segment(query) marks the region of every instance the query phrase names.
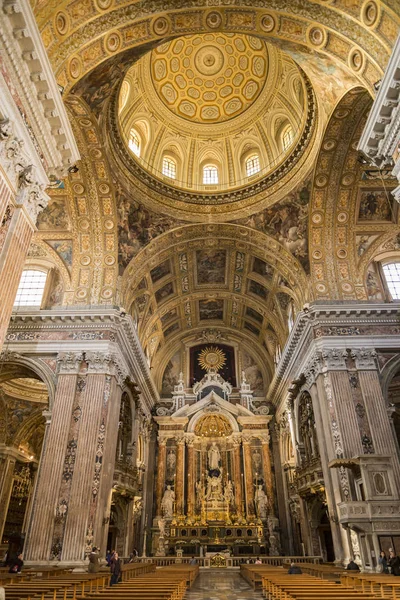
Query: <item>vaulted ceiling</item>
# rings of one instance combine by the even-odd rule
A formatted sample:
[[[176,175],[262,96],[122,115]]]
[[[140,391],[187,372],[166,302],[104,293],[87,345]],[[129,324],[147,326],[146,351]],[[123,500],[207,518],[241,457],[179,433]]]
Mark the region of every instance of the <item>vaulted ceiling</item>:
[[[362,194],[386,192],[395,183],[388,179],[383,183],[357,163],[357,142],[374,93],[374,84],[381,78],[399,29],[400,7],[389,0],[314,0],[237,2],[221,1],[210,7],[199,1],[130,2],[121,0],[32,0],[42,37],[59,84],[64,88],[64,96],[81,154],[78,173],[71,173],[66,183],[54,182],[49,207],[41,214],[28,261],[45,262],[56,272],[52,304],[119,304],[136,318],[139,335],[154,367],[162,365],[185,340],[201,339],[204,329],[255,349],[272,372],[274,345],[283,345],[288,334],[288,311],[314,299],[368,299],[367,271],[374,258],[394,248],[399,216],[392,210],[381,219],[364,217]],[[255,80],[253,97],[244,82],[220,81],[220,90],[232,87],[233,97],[219,98],[209,94],[199,73],[228,58],[213,51],[184,66],[183,55],[191,40],[205,34],[215,49],[219,34],[221,39],[246,39],[246,48],[231,59],[239,61],[252,44],[249,35],[258,40],[251,52],[262,58],[266,41],[274,54],[285,57],[301,75],[307,97],[307,115],[301,135],[284,162],[266,176],[235,189],[210,193],[178,189],[141,167],[127,148],[126,132],[118,118],[121,86],[125,76],[132,86],[138,59],[152,62],[153,93],[175,119],[182,119],[194,132],[208,114],[207,128],[230,127],[235,114],[242,118],[262,99],[266,75],[247,66],[248,80]],[[178,58],[179,74],[187,76],[186,88],[179,79],[173,59]],[[192,102],[197,92],[204,102],[201,106]],[[175,51],[181,39],[183,45],[179,56]]]

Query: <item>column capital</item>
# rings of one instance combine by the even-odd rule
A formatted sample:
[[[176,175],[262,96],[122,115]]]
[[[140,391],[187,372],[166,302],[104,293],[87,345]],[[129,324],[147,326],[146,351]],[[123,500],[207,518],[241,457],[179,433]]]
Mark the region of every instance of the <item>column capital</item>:
[[[88,365],[88,373],[92,374],[95,373],[99,374],[102,373],[116,377],[117,384],[123,387],[128,379],[128,373],[123,362],[119,356],[113,353],[97,351],[86,352],[86,361]]]
[[[265,445],[263,444],[269,445],[270,439],[270,435],[269,431],[265,431],[267,432],[260,434],[257,436],[263,445]]]
[[[84,354],[81,352],[61,352],[57,357],[58,374],[78,374],[82,363],[84,359]]]
[[[362,347],[362,348],[351,349],[351,356],[355,362],[356,368],[359,370],[376,370],[377,366],[376,361],[377,354],[375,349]]]
[[[347,358],[347,350],[344,348],[323,348],[315,352],[308,361],[304,369],[304,374],[306,378],[307,384],[310,388],[315,382],[315,381],[320,374],[328,371],[339,370],[347,370],[346,360]]]
[[[192,433],[184,433],[186,445],[189,447],[193,447],[194,445],[195,439],[195,435]]]
[[[233,433],[231,439],[232,443],[235,448],[240,446],[240,445],[242,442],[242,434],[240,433]]]

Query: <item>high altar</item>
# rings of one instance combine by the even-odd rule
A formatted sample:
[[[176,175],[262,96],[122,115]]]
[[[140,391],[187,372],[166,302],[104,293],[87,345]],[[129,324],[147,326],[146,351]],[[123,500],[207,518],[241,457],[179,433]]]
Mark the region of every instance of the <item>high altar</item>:
[[[240,390],[233,395],[232,386],[218,374],[217,348],[209,348],[202,360],[207,367],[207,374],[186,395],[182,374],[173,394],[172,408],[161,409],[155,419],[158,425],[158,456],[155,487],[155,505],[153,525],[153,552],[160,556],[170,554],[181,548],[185,554],[202,554],[208,551],[226,549],[235,554],[265,551],[271,554],[279,554],[278,520],[275,515],[273,478],[271,465],[269,423],[272,418],[265,405],[261,410],[254,407],[252,391],[243,374]]]

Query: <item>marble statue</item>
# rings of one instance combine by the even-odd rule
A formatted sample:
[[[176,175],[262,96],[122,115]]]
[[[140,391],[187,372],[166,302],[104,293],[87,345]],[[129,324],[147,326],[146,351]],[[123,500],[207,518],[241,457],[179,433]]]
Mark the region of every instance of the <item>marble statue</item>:
[[[212,477],[208,476],[207,481],[207,489],[206,500],[222,500],[222,478],[221,474],[217,477]]]
[[[232,483],[229,479],[225,487],[224,493],[224,497],[225,501],[229,507],[234,502],[234,498],[233,485]]]
[[[165,536],[165,528],[166,522],[164,518],[158,520],[158,525],[160,532],[160,538],[164,538]]]
[[[168,518],[172,517],[173,515],[173,511],[175,498],[175,494],[170,485],[167,485],[167,488],[164,493],[162,500],[161,507],[163,511],[164,516]]]
[[[255,494],[255,502],[257,509],[257,513],[258,517],[263,519],[267,517],[268,499],[262,487],[262,485],[258,485],[258,487]]]
[[[167,460],[167,467],[168,471],[173,472],[175,471],[176,460],[176,456],[174,451],[170,450],[168,453]]]
[[[214,441],[208,451],[208,460],[209,468],[210,470],[214,470],[219,469],[219,464],[221,457],[219,449],[215,442]]]

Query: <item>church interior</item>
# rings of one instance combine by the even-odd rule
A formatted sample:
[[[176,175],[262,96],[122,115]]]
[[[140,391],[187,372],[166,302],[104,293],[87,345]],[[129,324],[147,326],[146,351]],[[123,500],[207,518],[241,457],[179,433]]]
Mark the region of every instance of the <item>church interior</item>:
[[[93,547],[104,564],[108,549],[141,569],[191,567],[243,570],[243,579],[256,585],[244,566],[259,560],[264,565],[327,563],[339,570],[353,560],[364,574],[382,573],[381,553],[400,555],[400,9],[398,0],[153,0],[0,0],[0,556],[23,553],[24,568],[86,570]],[[246,597],[240,578],[229,599]],[[184,598],[203,598],[201,587]]]

